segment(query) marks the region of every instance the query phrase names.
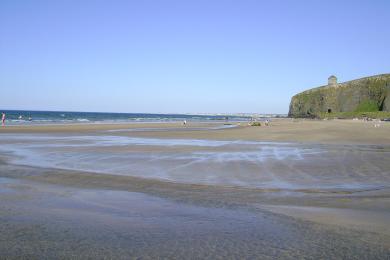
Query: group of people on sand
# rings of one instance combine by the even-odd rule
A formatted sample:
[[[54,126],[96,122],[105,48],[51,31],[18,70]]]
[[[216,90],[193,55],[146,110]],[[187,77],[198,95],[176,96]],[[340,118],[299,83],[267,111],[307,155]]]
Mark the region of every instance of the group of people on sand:
[[[267,119],[263,121],[257,121],[257,119],[252,117],[251,117],[249,122],[248,123],[249,126],[262,126],[264,123],[264,126],[270,126],[271,120],[269,119]]]

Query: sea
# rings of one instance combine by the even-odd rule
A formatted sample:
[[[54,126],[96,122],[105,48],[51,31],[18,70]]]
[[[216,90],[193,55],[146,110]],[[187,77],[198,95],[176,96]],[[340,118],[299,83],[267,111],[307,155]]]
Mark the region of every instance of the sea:
[[[252,116],[250,115],[215,115],[211,114],[209,115],[201,114],[203,115],[185,114],[160,114],[138,113],[117,113],[95,112],[78,112],[56,111],[41,111],[19,110],[2,110],[6,115],[6,124],[13,125],[36,124],[63,124],[72,123],[70,124],[79,123],[115,123],[138,122],[156,122],[192,121],[240,121],[248,121]],[[266,115],[263,117],[271,117],[271,115]]]

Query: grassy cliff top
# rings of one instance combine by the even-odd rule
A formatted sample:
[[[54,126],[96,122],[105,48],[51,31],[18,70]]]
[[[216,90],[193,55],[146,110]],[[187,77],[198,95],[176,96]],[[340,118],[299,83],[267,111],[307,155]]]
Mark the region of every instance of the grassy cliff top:
[[[349,86],[353,87],[356,83],[359,83],[366,80],[389,80],[390,82],[390,73],[386,74],[380,74],[372,76],[365,77],[348,81],[340,83],[339,82],[337,87],[344,87]],[[328,85],[325,85],[321,86],[306,90],[295,95],[294,96],[294,97],[302,94],[306,94],[319,90],[324,90],[328,88],[335,88],[333,87]]]

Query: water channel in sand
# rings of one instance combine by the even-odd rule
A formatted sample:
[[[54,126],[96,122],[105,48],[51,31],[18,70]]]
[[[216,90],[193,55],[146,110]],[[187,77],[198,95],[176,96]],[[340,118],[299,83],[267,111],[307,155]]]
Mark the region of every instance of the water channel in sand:
[[[373,145],[331,145],[231,140],[225,141],[190,139],[166,139],[123,136],[114,131],[83,134],[2,134],[0,141],[1,159],[9,160],[10,164],[0,163],[0,242],[0,257],[21,258],[70,258],[74,257],[127,259],[132,257],[181,259],[191,257],[196,259],[281,258],[289,259],[304,258],[384,258],[389,255],[388,240],[388,192],[390,184],[389,146]],[[319,219],[320,224],[309,222]],[[47,168],[66,169],[53,170]]]
[[[31,134],[3,134],[0,143],[0,151],[13,154],[13,162],[18,164],[95,172],[158,179],[183,183],[247,187],[254,188],[274,188],[291,190],[300,189],[341,190],[362,190],[379,189],[389,186],[390,180],[390,166],[387,161],[390,156],[390,147],[374,145],[331,145],[243,141],[221,141],[186,139],[166,139],[119,136],[109,133],[105,135],[59,135]]]

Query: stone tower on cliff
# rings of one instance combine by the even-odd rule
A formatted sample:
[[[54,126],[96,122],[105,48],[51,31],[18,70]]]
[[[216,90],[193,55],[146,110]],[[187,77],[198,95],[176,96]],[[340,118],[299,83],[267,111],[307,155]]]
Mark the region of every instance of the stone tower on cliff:
[[[311,117],[328,112],[351,112],[355,113],[370,112],[390,112],[390,73],[356,79],[341,83],[337,83],[337,78],[333,75],[328,78],[328,84],[301,92],[292,97],[290,105],[289,116],[296,117]]]
[[[331,87],[336,87],[338,86],[337,81],[337,77],[333,75],[331,75],[328,79],[328,86]]]

